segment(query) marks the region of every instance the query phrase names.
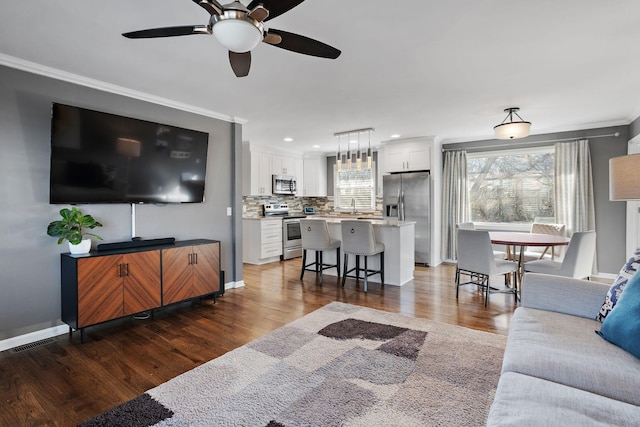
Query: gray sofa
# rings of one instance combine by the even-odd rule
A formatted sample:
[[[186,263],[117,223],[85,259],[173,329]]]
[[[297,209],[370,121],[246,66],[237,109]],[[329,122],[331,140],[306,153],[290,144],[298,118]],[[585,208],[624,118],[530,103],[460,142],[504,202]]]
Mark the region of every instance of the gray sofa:
[[[522,286],[521,305],[513,315],[504,356],[501,376],[487,422],[487,426],[585,426],[600,425],[623,426],[640,426],[640,360],[624,350],[606,341],[597,334],[602,324],[594,320],[605,298],[610,285],[595,282],[527,272]]]

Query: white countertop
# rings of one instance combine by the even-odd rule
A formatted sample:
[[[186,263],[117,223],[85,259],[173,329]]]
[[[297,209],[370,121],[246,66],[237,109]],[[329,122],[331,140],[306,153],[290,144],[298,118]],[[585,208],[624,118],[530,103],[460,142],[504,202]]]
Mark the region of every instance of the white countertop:
[[[383,220],[377,219],[369,219],[356,217],[340,216],[328,216],[308,215],[305,219],[311,219],[326,220],[328,224],[339,224],[344,220],[359,220],[371,222],[374,226],[393,227],[401,227],[415,224],[415,221],[399,221],[396,219],[388,219]],[[243,220],[256,220],[260,221],[269,220],[281,220],[287,217],[277,216],[261,216],[259,217],[243,217]]]
[[[255,217],[251,217],[245,216],[247,217],[243,217],[243,220],[281,220],[284,218],[281,216],[271,216],[263,217],[265,216]]]
[[[328,224],[338,224],[345,220],[359,220],[371,222],[374,226],[393,227],[402,227],[411,225],[415,225],[415,221],[399,221],[396,219],[385,220],[369,219],[359,219],[356,217],[353,218],[341,216],[342,217],[320,216],[308,216],[307,219],[321,219],[326,220]]]

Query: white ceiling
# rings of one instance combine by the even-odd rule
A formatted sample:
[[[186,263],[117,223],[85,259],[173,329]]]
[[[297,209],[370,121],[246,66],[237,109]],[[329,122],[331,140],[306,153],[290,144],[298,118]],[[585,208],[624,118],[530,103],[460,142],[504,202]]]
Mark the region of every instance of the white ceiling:
[[[412,0],[406,1],[308,0],[283,15],[267,22],[267,26],[311,37],[343,50],[338,60],[319,59],[262,44],[253,50],[250,76],[237,79],[229,67],[227,53],[211,35],[139,40],[124,39],[120,33],[147,28],[208,23],[208,13],[190,0],[74,0],[4,1],[0,5],[0,54],[2,54],[248,121],[243,125],[243,140],[299,151],[335,151],[335,132],[373,126],[372,145],[389,139],[393,133],[403,137],[434,136],[449,141],[492,138],[492,127],[504,119],[503,109],[517,105],[523,118],[532,122],[532,134],[629,123],[640,114],[640,1],[634,0],[603,1],[599,0]]]

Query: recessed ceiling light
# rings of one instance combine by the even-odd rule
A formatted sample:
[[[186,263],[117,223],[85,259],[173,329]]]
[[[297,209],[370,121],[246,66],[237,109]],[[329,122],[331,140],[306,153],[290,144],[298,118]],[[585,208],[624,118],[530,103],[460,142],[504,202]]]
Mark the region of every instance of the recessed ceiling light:
[[[316,148],[320,148],[320,145],[314,145],[311,147]]]
[[[352,144],[357,144],[358,142],[358,140],[350,140],[349,143]]]
[[[286,142],[292,142],[293,140],[293,138],[289,137],[285,137],[284,140]]]
[[[391,138],[398,138],[401,136],[398,134],[395,134],[391,135]]]

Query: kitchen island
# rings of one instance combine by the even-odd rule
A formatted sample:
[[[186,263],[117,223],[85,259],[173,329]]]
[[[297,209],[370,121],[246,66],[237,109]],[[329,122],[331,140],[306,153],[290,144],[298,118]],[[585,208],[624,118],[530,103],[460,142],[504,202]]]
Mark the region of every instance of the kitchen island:
[[[401,286],[413,279],[414,268],[415,264],[414,257],[415,222],[409,221],[387,220],[366,220],[373,224],[376,240],[385,246],[384,256],[385,264],[385,285]],[[357,218],[334,217],[307,217],[307,219],[323,219],[327,221],[329,232],[332,238],[342,240],[341,231],[341,221],[355,219]],[[323,260],[325,264],[335,264],[336,251],[324,251]],[[371,269],[379,269],[379,256],[370,256],[368,262]],[[380,283],[380,275],[374,275],[369,278],[369,283]],[[315,251],[307,250],[307,263],[315,257]],[[336,268],[324,270],[324,275],[336,275]],[[355,256],[349,256],[349,268],[355,267]],[[341,250],[341,270],[343,267],[344,256]],[[364,266],[364,261],[361,257],[361,266]]]

